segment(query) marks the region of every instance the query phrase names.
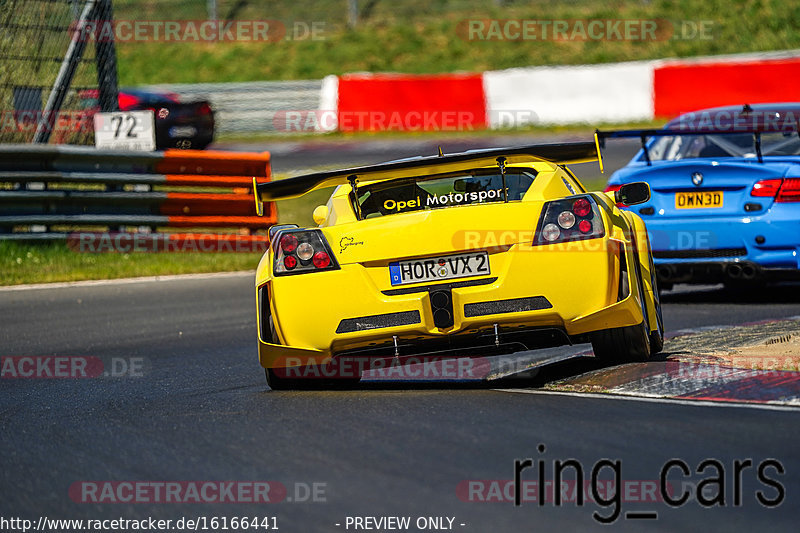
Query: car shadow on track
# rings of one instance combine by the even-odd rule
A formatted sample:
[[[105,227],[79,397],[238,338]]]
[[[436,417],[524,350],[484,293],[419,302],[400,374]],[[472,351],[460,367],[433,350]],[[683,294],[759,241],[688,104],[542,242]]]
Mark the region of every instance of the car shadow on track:
[[[332,386],[324,390],[329,392],[387,391],[476,390],[521,388],[520,389],[542,388],[551,383],[566,379],[573,378],[592,372],[615,367],[616,364],[603,361],[591,355],[577,355],[577,356],[526,370],[510,375],[495,379],[462,381],[456,380],[428,380],[424,381],[404,380],[392,381],[388,380],[372,381],[363,381],[355,385]],[[666,356],[658,355],[653,357],[653,361],[665,360]]]

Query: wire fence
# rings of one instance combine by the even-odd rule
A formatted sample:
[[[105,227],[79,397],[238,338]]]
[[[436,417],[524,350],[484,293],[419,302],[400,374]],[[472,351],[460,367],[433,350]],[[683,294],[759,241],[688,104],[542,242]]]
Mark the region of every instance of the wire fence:
[[[322,80],[300,80],[294,81],[189,84],[170,84],[149,86],[145,88],[180,94],[183,99],[208,100],[214,110],[217,133],[293,133],[286,129],[285,112],[314,113],[319,108]]]
[[[113,40],[99,41],[84,38],[88,24],[113,19],[111,0],[0,0],[0,125],[0,142],[47,142],[87,144],[93,143],[92,110],[114,110],[117,106],[117,85],[116,60]]]

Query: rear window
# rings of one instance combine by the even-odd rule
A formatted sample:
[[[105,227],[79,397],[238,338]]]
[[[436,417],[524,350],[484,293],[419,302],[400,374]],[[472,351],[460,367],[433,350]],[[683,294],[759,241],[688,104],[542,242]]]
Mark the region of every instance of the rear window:
[[[358,200],[362,219],[416,211],[473,205],[504,201],[503,180],[499,170],[477,170],[469,172],[437,177],[423,177],[379,183],[358,187]],[[509,201],[519,201],[530,187],[536,175],[536,171],[531,169],[507,168],[505,180]]]
[[[693,158],[711,158],[728,157],[751,158],[756,157],[755,141],[752,134],[731,134],[725,135],[703,134],[692,134],[660,137],[653,141],[648,150],[651,160],[674,161]],[[787,156],[800,155],[800,139],[795,132],[789,133],[762,133],[761,138],[761,150],[763,156]],[[644,160],[643,153],[639,160]]]

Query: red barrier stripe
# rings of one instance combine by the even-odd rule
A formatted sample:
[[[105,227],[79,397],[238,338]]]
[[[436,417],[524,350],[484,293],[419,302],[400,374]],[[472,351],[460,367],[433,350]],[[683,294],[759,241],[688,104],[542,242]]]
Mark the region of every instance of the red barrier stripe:
[[[207,174],[231,176],[270,177],[270,156],[269,152],[257,153],[244,153],[217,151],[176,150],[165,150],[163,159],[156,164],[156,171],[163,174]]]
[[[656,117],[671,118],[683,113],[711,107],[730,105],[742,105],[746,103],[765,103],[797,100],[797,88],[800,83],[800,58],[761,60],[741,62],[688,63],[675,63],[655,68],[654,74],[654,112]]]
[[[407,75],[358,75],[344,75],[339,79],[338,94],[338,125],[340,131],[424,131],[481,129],[487,127],[485,98],[481,74]]]

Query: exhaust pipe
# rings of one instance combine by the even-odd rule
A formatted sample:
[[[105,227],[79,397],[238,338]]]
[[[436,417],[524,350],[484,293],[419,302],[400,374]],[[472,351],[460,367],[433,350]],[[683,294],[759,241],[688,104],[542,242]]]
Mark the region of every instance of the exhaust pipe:
[[[659,280],[670,281],[675,277],[675,272],[674,268],[670,265],[660,265],[657,269],[657,276]]]
[[[741,265],[737,264],[732,264],[727,267],[726,272],[728,276],[732,279],[737,279],[741,278],[743,273],[743,269]]]
[[[741,271],[742,276],[744,279],[751,280],[757,277],[758,273],[757,269],[752,265],[746,264],[742,266]]]

